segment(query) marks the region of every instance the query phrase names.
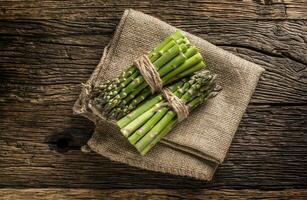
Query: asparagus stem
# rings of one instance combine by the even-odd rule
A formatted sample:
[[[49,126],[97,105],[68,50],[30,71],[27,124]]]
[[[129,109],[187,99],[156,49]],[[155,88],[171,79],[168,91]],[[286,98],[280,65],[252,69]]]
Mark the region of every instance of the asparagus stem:
[[[147,143],[150,143],[150,139],[154,137],[157,132],[158,134],[161,128],[162,131],[163,125],[163,120],[170,120],[177,114],[172,111],[167,111],[169,110],[169,106],[167,104],[166,106],[162,108],[143,126],[137,131],[133,134],[131,136],[128,140],[129,140],[131,144],[135,144],[135,147],[139,150],[146,146]],[[188,81],[186,82],[185,82],[181,88],[177,89],[175,93],[173,94],[180,98],[184,92],[188,90],[191,85]],[[154,127],[157,122],[159,123],[159,129],[158,127],[154,128]],[[139,140],[140,144],[137,144]],[[167,114],[164,113],[168,112],[167,113]],[[163,113],[158,113],[161,112]],[[150,131],[149,133],[147,132]],[[142,139],[145,138],[144,140]]]
[[[164,100],[163,99],[162,95],[157,95],[155,96],[143,104],[127,115],[123,118],[117,121],[117,125],[121,128],[125,127],[127,125],[132,121],[138,117],[143,113],[151,108],[156,104],[162,100]],[[183,84],[183,80],[178,82],[168,88],[173,92],[177,90]]]
[[[166,63],[174,58],[180,52],[180,48],[178,45],[174,45],[174,47],[173,47],[166,52],[157,60],[153,63],[157,70]],[[131,91],[142,83],[144,82],[144,78],[142,76],[138,76],[135,80],[130,83],[127,87],[123,89],[121,93],[119,94],[118,98],[122,98],[127,96]]]
[[[147,55],[150,59],[152,63],[153,62],[159,58],[161,54],[172,47],[175,43],[174,41],[176,41],[181,42],[184,37],[184,35],[180,32],[182,31],[176,31],[166,38],[159,44],[148,53]],[[138,69],[134,66],[131,66],[128,70],[123,72],[125,78],[134,73]],[[178,41],[179,40],[181,41]]]
[[[161,95],[157,95],[150,100],[145,103],[132,112],[127,115],[123,118],[117,121],[117,125],[121,128],[125,127],[127,125],[132,121],[138,117],[143,113],[151,108],[156,104],[162,100],[163,99]]]
[[[148,87],[147,84],[142,84],[140,85],[136,88],[135,89],[130,95],[128,95],[122,103],[127,104],[132,99],[142,90],[146,87]],[[170,66],[175,66],[169,63],[173,63],[171,62],[176,59],[180,60],[184,57],[187,57],[184,55],[178,55],[178,56],[167,64],[168,65],[170,65],[168,66],[163,66],[162,71],[157,71],[161,74],[165,74],[166,73],[165,71],[169,69],[171,70],[173,68],[169,67]],[[189,50],[191,49],[188,50],[190,53],[187,55],[190,56],[192,55],[190,54],[194,52],[194,50],[193,48],[190,52]],[[181,64],[179,60],[178,63],[174,64],[177,66],[180,64]],[[178,58],[179,57],[181,58]]]
[[[131,66],[118,77],[106,83],[102,84],[99,88],[95,89],[92,97],[94,102],[99,106],[106,117],[115,119],[122,118],[118,122],[122,129],[142,114],[152,108],[156,103],[161,102],[161,99],[156,101],[153,105],[147,103],[155,98],[156,97],[151,98],[147,101],[147,99],[150,95],[150,88],[144,80],[139,71],[135,66]],[[205,65],[196,47],[191,45],[188,40],[180,31],[177,31],[166,38],[147,54],[148,57],[157,70],[162,80],[163,85],[169,84],[169,83],[189,75],[205,67]],[[130,114],[137,110],[136,114],[132,115],[135,118],[130,118],[125,115],[134,109]],[[194,88],[190,96],[194,98],[199,94],[193,91],[199,88]],[[186,94],[186,91],[182,89],[180,95]],[[162,98],[156,96],[157,99]],[[142,111],[137,109],[142,108]]]
[[[160,51],[155,53],[154,55],[150,57],[148,55],[148,57],[152,63],[156,61],[166,52],[170,49],[174,47],[177,43],[178,46],[178,43],[174,40],[172,40],[164,46]]]
[[[135,98],[133,99],[129,106],[132,106],[133,108],[135,107],[147,97],[151,94],[151,92],[149,88],[145,88],[143,92]]]
[[[175,76],[167,81],[166,84],[170,83],[182,78],[194,73],[194,72],[204,69],[206,66],[204,62],[202,60],[201,62],[197,64],[189,69]]]
[[[176,42],[172,40],[173,41],[168,42],[168,44],[160,49],[160,50],[159,54],[156,55],[150,58],[150,61],[153,62],[157,61],[161,56],[164,52],[168,51],[176,45]],[[140,77],[140,72],[138,70],[134,70],[136,71],[130,76],[126,78],[129,79],[123,83],[123,87],[121,88],[123,88],[128,85],[131,81],[136,79],[136,77]],[[135,66],[134,68],[136,68]]]
[[[112,84],[106,92],[105,90],[105,95],[103,96],[104,102],[108,102],[112,98],[119,93],[121,89],[125,87],[129,83],[136,78],[140,74],[136,67],[132,66],[126,71],[124,71],[120,77],[121,82],[119,80],[116,84]],[[183,40],[183,36],[180,31],[178,31],[173,34],[170,35],[166,40],[161,43],[164,43],[157,46],[159,47],[155,49],[148,54],[149,59],[150,58],[151,62],[153,62],[160,58],[163,53],[167,51],[175,45],[178,40],[178,43],[183,43],[187,40]],[[110,105],[108,105],[108,109],[106,110],[110,110]],[[114,101],[111,105],[115,105]],[[113,89],[117,89],[114,92]]]
[[[158,103],[160,104],[157,104],[147,111],[145,112],[130,123],[128,125],[121,129],[121,131],[125,137],[129,137],[131,134],[132,133],[146,122],[152,116],[165,104],[162,103]]]
[[[122,90],[121,96],[117,98],[118,99],[125,97],[135,86],[139,85],[132,93],[132,95],[127,98],[124,102],[124,104],[125,104],[135,97],[136,93],[137,94],[143,89],[148,86],[144,83],[143,85],[144,80],[142,76],[140,76],[137,78],[124,89]],[[159,73],[162,75],[166,74],[169,71],[173,69],[179,65],[185,60],[182,59],[185,59],[185,55],[180,54],[163,67]],[[183,66],[181,70],[184,70],[184,68],[187,68],[199,59],[200,58],[197,54]],[[193,47],[189,49],[188,50],[187,56],[192,56],[192,54],[198,50],[194,47]],[[117,105],[118,104],[113,102],[116,100],[116,99],[112,102],[112,101],[107,105],[108,107],[113,106],[113,107]],[[115,101],[118,102],[120,101]]]
[[[128,138],[129,142],[134,145],[135,144],[136,144],[138,140],[144,136],[147,132],[151,130],[158,121],[164,116],[168,109],[166,108],[168,107],[165,107],[161,109],[152,117],[140,128]]]
[[[159,102],[161,103],[165,103],[166,106],[162,108],[149,120],[139,129],[128,138],[131,144],[134,144],[150,130],[164,115],[168,110],[168,106],[166,100]],[[175,85],[175,87],[170,87],[169,89],[174,92],[175,95],[179,97],[183,94],[182,90],[186,90],[189,86],[189,83],[185,82],[187,83],[184,83],[183,87],[179,88],[182,84]]]
[[[158,71],[160,75],[160,77],[164,76],[166,74],[171,71],[175,69],[186,60],[186,58],[183,53],[179,53],[179,55],[177,56],[172,60],[165,65]]]
[[[198,51],[196,47],[195,46],[191,46],[186,52],[184,52],[185,57],[188,58],[192,57],[193,55],[197,54]]]
[[[194,55],[188,59],[182,64],[177,68],[166,75],[162,77],[162,81],[165,82],[167,81],[178,74],[184,71],[185,70],[186,70],[193,66],[202,61],[202,56],[198,53]]]
[[[166,48],[167,51],[159,58],[155,60],[156,59],[150,59],[153,64],[157,69],[157,70],[166,63],[170,60],[172,60],[173,56],[179,52],[186,52],[188,45],[184,43],[179,45],[179,46],[175,44],[174,41],[172,41],[169,43],[173,42],[174,44],[171,44],[172,47],[169,49]],[[144,82],[144,80],[142,76],[140,75],[132,81],[127,87],[123,89],[123,91],[120,95],[119,97],[122,98],[124,97],[131,92],[131,90]],[[179,62],[178,65],[184,61],[184,57],[180,57],[176,60],[175,58],[175,62]]]
[[[140,155],[145,155],[163,136],[167,134],[170,130],[177,122],[176,113],[169,108],[168,106],[164,106],[156,113],[152,115],[150,119],[146,119],[142,121],[143,125],[138,125],[139,128],[134,131],[129,133],[130,137],[128,139],[130,143],[134,145],[137,150],[142,154]],[[189,110],[192,110],[202,103],[206,101],[216,95],[220,88],[215,86],[215,76],[212,76],[208,71],[204,71],[193,76],[189,80],[185,80],[182,87],[176,90],[175,95],[179,97],[183,101],[187,103]],[[161,100],[159,104],[163,103],[165,100]],[[130,123],[134,123],[133,121]]]
[[[142,152],[145,147],[154,140],[154,139],[167,125],[176,115],[173,111],[168,111],[165,115],[150,131],[135,144],[136,149],[140,152]]]
[[[133,98],[135,98],[136,95],[144,89],[146,88],[146,85],[141,85],[139,86],[130,94],[125,98],[124,99],[122,102],[123,105],[125,105],[129,103]],[[150,91],[150,88],[147,89]]]
[[[138,71],[135,71],[132,75],[127,78],[122,82],[120,84],[120,88],[119,89],[123,88],[128,84],[136,77],[140,74],[139,73]]]
[[[165,136],[170,132],[177,123],[178,121],[178,119],[172,119],[162,131],[147,145],[146,146],[143,150],[140,151],[140,154],[144,156],[149,150],[153,147]],[[198,97],[194,99],[190,102],[189,102],[188,106],[191,111],[201,104],[206,102],[209,99],[213,97],[217,94],[216,92],[212,92],[204,99],[203,99],[200,97]]]
[[[170,132],[177,123],[178,121],[178,119],[172,119],[162,131],[145,147],[140,152],[140,154],[144,156],[149,150],[153,147],[165,136]],[[192,110],[194,109],[201,104],[206,102],[209,99],[213,97],[218,93],[216,92],[212,92],[207,95],[205,95],[205,98],[200,97],[202,96],[197,97],[190,102],[188,104],[189,109]]]
[[[163,130],[145,147],[140,151],[140,154],[143,156],[153,147],[165,136],[169,133],[176,124],[179,121],[176,119],[172,119],[174,120],[171,120]]]
[[[184,37],[184,35],[180,32],[182,31],[177,31],[175,32],[169,36],[167,37],[150,52],[148,53],[148,57],[152,57],[154,53],[161,51],[163,47],[169,43],[170,41],[175,40],[175,41],[180,39]]]

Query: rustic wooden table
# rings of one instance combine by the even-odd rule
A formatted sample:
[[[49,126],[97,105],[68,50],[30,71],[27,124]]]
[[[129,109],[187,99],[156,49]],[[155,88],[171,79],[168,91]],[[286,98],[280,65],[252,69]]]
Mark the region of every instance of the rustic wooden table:
[[[0,199],[68,199],[135,198],[176,199],[184,197],[191,199],[197,199],[222,197],[245,198],[307,198],[307,106],[307,78],[306,74],[307,58],[307,1],[285,0],[225,1],[218,3],[212,0],[186,1],[127,1],[123,0],[107,1],[52,1],[22,1],[1,1],[0,6],[0,142]],[[94,153],[84,155],[79,149],[93,133],[94,125],[86,119],[72,114],[72,107],[81,89],[80,83],[87,80],[98,62],[105,46],[111,38],[115,28],[125,8],[133,8],[160,18],[169,23],[206,39],[219,46],[241,57],[261,65],[266,69],[237,132],[225,163],[219,168],[212,182],[207,183],[196,180],[147,171],[110,161]]]

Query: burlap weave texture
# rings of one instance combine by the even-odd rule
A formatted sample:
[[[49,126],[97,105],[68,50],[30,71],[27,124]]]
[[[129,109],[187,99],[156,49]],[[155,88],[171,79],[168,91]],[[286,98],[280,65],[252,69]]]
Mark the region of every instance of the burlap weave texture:
[[[217,83],[223,87],[221,93],[204,105],[195,110],[145,156],[143,157],[130,145],[113,124],[98,117],[88,108],[87,98],[91,91],[91,87],[95,87],[100,83],[117,76],[124,69],[131,65],[136,58],[147,52],[168,35],[176,30],[176,28],[155,18],[140,12],[132,10],[126,10],[117,28],[113,38],[103,57],[84,88],[74,107],[75,112],[83,115],[97,123],[96,131],[88,142],[90,148],[103,156],[115,161],[146,169],[207,180],[211,179],[217,166],[223,162],[229,147],[261,74],[265,70],[257,65],[234,55],[196,36],[185,33],[193,45],[197,46],[204,58],[208,69],[219,75]]]

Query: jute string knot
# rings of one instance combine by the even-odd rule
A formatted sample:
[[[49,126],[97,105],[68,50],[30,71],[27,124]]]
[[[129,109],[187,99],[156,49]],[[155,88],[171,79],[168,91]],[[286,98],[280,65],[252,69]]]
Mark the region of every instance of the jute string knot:
[[[189,112],[188,108],[182,100],[172,93],[169,89],[165,88],[163,88],[163,84],[159,74],[155,67],[154,66],[146,55],[143,55],[134,61],[134,66],[136,66],[139,70],[144,79],[150,87],[152,93],[159,91],[168,102],[168,105],[175,111],[177,115],[178,121],[181,121],[189,116]]]
[[[179,122],[183,120],[188,117],[189,113],[189,110],[185,103],[179,98],[171,92],[168,88],[164,88],[161,92],[163,96],[168,102],[169,106],[176,112],[177,116]]]
[[[153,93],[157,91],[161,91],[163,87],[162,81],[158,72],[154,66],[146,55],[143,55],[134,61],[134,64],[139,70],[144,79],[150,87],[151,88],[151,92]]]

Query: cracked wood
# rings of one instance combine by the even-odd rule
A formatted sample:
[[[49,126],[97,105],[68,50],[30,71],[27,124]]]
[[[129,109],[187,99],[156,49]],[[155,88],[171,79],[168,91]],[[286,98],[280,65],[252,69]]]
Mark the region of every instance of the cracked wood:
[[[210,0],[186,1],[136,1],[79,1],[2,1],[0,7],[0,150],[0,188],[0,194],[8,199],[15,199],[37,195],[38,198],[84,198],[91,194],[93,198],[106,197],[115,198],[138,197],[179,199],[183,197],[198,198],[209,197],[216,198],[226,196],[237,198],[246,198],[253,196],[264,198],[304,198],[307,185],[306,157],[307,153],[306,143],[307,83],[306,79],[307,31],[307,1],[273,0],[227,1],[217,2]],[[114,30],[125,8],[133,8],[158,17],[175,26],[204,38],[217,45],[239,56],[263,66],[267,70],[260,81],[235,137],[226,161],[219,169],[213,181],[209,183],[142,170],[109,161],[93,153],[87,154],[81,153],[80,148],[90,136],[94,128],[93,124],[84,118],[73,116],[71,108],[81,89],[80,83],[86,81],[99,61],[103,50],[111,38]],[[115,188],[148,188],[143,190],[107,190],[99,191],[94,188]],[[195,190],[153,190],[149,188],[192,188]],[[85,189],[55,189],[64,187],[79,188]],[[31,189],[33,187],[47,187],[50,189]],[[212,188],[207,191],[199,188]],[[29,189],[11,189],[21,187]]]
[[[229,152],[228,159],[218,170],[213,182],[206,184],[200,181],[146,171],[109,161],[94,153],[87,154],[81,153],[80,148],[90,136],[93,130],[93,125],[87,120],[80,117],[72,116],[71,107],[73,101],[64,105],[56,105],[48,106],[25,103],[21,106],[17,107],[18,102],[3,110],[5,116],[0,124],[0,130],[7,130],[1,134],[0,147],[1,160],[0,165],[0,187],[17,185],[25,187],[55,186],[84,187],[92,186],[102,188],[122,187],[127,188],[135,187],[140,188],[162,187],[167,188],[194,187],[227,188],[286,188],[290,185],[301,188],[306,186],[307,180],[306,162],[305,158],[307,151],[305,143],[307,142],[306,132],[307,114],[306,106],[250,105],[241,123]],[[67,148],[65,153],[59,153],[55,147],[57,139],[66,138]],[[244,181],[240,180],[244,177]]]
[[[86,199],[84,200],[93,199],[132,199],[141,200],[145,199],[168,200],[193,199],[197,200],[208,199],[255,199],[252,197],[256,197],[260,199],[295,199],[307,199],[307,191],[302,189],[292,189],[272,191],[252,190],[208,190],[204,189],[200,190],[172,190],[154,189],[150,190],[138,189],[125,189],[127,190],[119,189],[105,190],[83,189],[0,189],[0,193],[2,193],[4,200],[29,199],[37,200],[46,199],[74,199],[79,200]]]

